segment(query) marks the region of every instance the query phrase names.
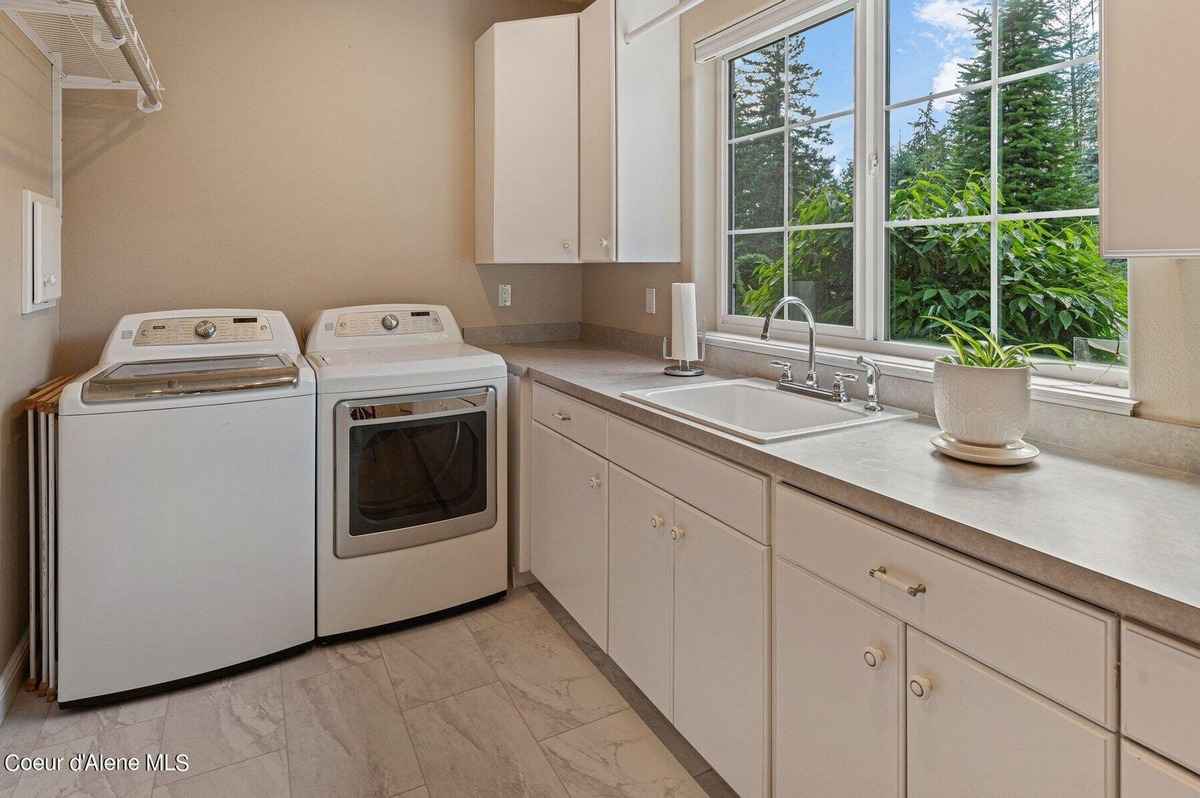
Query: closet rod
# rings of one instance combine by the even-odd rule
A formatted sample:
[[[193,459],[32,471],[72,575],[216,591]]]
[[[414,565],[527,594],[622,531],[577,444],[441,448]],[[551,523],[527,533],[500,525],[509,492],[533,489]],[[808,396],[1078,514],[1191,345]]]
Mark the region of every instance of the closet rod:
[[[162,95],[161,88],[150,72],[148,56],[143,63],[143,54],[137,48],[136,36],[118,17],[110,0],[93,0],[95,7],[116,40],[122,40],[120,50],[138,82],[147,101],[145,110],[159,110],[162,106]],[[119,6],[123,0],[114,0]]]

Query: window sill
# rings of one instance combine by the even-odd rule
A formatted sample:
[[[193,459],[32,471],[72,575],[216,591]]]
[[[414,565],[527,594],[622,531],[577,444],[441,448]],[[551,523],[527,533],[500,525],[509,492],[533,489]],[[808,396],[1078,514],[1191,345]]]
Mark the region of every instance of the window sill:
[[[1034,374],[1031,395],[1035,401],[1131,417],[1138,402],[1130,397],[1128,389],[1101,385],[1092,385],[1061,379],[1039,376]],[[870,351],[832,347],[821,345],[817,349],[817,364],[843,369],[859,370],[856,360],[860,354],[869,356],[879,364],[882,375],[931,383],[933,379],[933,362]],[[752,353],[796,361],[807,361],[807,346],[796,342],[780,340],[762,341],[755,337],[724,332],[709,332],[706,336],[706,346]]]

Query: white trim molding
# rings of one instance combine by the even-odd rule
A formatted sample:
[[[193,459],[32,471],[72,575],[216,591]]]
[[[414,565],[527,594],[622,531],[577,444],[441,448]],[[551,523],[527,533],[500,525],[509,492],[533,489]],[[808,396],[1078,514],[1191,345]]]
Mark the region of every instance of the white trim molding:
[[[726,56],[749,43],[777,34],[794,27],[799,23],[814,25],[841,12],[846,0],[781,0],[697,41],[694,46],[696,63],[705,63]]]
[[[18,692],[22,687],[27,665],[30,640],[29,633],[27,629],[9,658],[0,679],[0,719],[6,717],[15,699]]]

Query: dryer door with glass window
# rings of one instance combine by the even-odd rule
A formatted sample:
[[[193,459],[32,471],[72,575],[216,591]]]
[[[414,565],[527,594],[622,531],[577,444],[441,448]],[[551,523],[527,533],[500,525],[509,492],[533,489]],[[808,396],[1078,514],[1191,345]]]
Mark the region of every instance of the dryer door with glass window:
[[[491,528],[497,520],[495,450],[496,394],[492,386],[419,395],[348,401],[336,405],[336,518],[335,555],[345,558],[422,545]]]

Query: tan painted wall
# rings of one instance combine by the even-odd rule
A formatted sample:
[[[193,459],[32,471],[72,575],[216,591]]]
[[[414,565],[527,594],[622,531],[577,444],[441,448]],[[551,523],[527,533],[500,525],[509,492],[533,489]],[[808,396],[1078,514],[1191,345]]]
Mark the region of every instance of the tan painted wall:
[[[187,306],[245,306],[283,309],[298,328],[322,307],[382,301],[447,302],[465,327],[580,320],[580,267],[475,266],[473,258],[473,43],[496,20],[577,11],[578,6],[552,0],[257,0],[135,0],[130,4],[168,91],[165,111],[143,117],[126,92],[68,92],[66,119],[66,219],[63,334],[66,362],[79,367],[92,364],[107,333],[123,313]],[[498,283],[513,284],[513,307],[495,308]]]
[[[4,288],[0,305],[0,361],[4,364],[0,398],[3,422],[0,426],[0,668],[7,660],[27,624],[27,472],[25,415],[16,404],[33,387],[51,377],[50,366],[58,339],[59,315],[55,309],[26,316],[20,316],[21,244],[21,191],[27,188],[45,195],[51,194],[51,75],[49,62],[36,50],[6,16],[0,15],[0,279]]]
[[[670,333],[669,283],[674,280],[692,280],[697,283],[700,313],[714,328],[717,315],[716,272],[719,256],[716,229],[718,216],[717,97],[718,73],[716,64],[694,64],[693,42],[773,3],[758,0],[709,0],[681,17],[681,58],[683,238],[682,263],[678,266],[633,264],[584,266],[583,321],[662,336]],[[1200,261],[1142,259],[1131,265],[1132,346],[1135,366],[1131,378],[1133,395],[1142,401],[1138,415],[1200,426]],[[646,287],[658,287],[658,314],[651,316],[642,311],[642,296]]]
[[[1166,421],[1200,425],[1200,260],[1141,258],[1130,263],[1130,298],[1133,323],[1131,385],[1134,395],[1140,400],[1139,415]]]

